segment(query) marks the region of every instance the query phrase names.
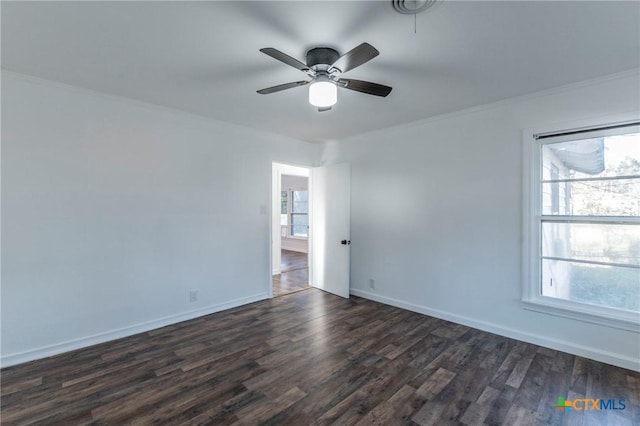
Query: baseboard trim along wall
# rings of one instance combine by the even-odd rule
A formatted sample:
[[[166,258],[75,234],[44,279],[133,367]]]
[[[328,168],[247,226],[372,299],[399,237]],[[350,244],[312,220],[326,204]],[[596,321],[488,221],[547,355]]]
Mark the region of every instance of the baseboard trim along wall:
[[[357,289],[351,288],[350,294],[374,301],[445,320],[460,324],[506,337],[587,358],[636,371],[640,371],[640,360],[605,351],[598,350],[580,345],[576,345],[538,335],[523,332],[510,328],[491,323],[476,320],[467,317],[414,304],[400,300]]]
[[[5,355],[0,358],[0,368],[8,367],[19,364],[60,354],[66,352],[91,346],[149,331],[188,320],[215,313],[270,298],[267,292],[255,295],[241,298],[191,311],[117,329],[89,336],[14,354]]]

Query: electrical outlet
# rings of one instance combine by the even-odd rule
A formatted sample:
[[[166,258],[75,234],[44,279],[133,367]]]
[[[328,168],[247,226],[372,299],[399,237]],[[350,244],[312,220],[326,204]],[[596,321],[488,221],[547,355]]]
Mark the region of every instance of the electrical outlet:
[[[372,278],[370,278],[369,281],[369,287],[373,289],[375,288],[375,280]]]
[[[198,292],[197,290],[193,290],[189,292],[189,301],[192,303],[197,301],[198,299]]]

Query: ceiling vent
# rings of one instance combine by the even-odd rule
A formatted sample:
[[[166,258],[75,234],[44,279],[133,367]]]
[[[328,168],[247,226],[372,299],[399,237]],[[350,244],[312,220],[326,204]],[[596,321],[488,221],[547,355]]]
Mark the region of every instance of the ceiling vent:
[[[416,14],[425,11],[436,3],[436,0],[392,0],[392,5],[394,9],[398,12],[402,14]]]

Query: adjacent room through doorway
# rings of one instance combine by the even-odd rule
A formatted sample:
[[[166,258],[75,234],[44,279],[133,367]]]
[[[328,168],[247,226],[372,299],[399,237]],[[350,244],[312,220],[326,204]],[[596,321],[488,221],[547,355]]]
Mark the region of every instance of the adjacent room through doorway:
[[[285,171],[279,175],[280,192],[279,203],[279,222],[274,232],[274,237],[278,235],[279,249],[279,266],[274,264],[272,279],[273,297],[279,296],[306,289],[309,285],[308,247],[309,227],[309,177],[295,174],[289,174]],[[278,261],[278,256],[274,256],[274,262]],[[273,249],[278,249],[276,244]]]

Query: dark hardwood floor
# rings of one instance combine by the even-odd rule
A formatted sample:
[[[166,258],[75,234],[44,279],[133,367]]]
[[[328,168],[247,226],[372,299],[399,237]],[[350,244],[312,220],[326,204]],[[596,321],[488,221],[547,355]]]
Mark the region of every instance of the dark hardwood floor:
[[[304,253],[287,250],[281,250],[281,274],[274,275],[272,278],[273,296],[279,296],[306,289],[309,287],[308,254]]]
[[[306,253],[287,250],[282,249],[281,252],[281,271],[286,272],[308,268],[308,254]]]
[[[1,413],[2,425],[27,424],[244,424],[307,425],[311,424],[466,425],[640,425],[640,374],[635,372],[555,351],[355,297],[348,301],[312,288],[302,291],[188,321],[138,335],[1,370]],[[558,398],[625,399],[626,410],[560,411],[555,408]]]

